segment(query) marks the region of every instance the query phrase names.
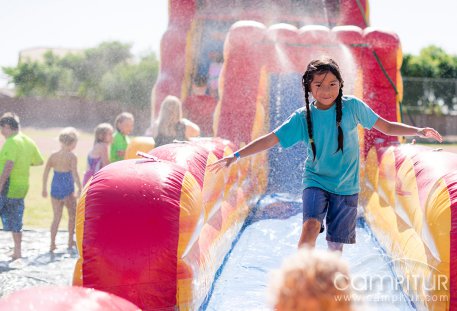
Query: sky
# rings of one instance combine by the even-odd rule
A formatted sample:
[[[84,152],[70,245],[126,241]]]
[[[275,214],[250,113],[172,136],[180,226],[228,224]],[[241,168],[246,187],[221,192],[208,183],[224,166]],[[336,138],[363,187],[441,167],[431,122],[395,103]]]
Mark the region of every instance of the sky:
[[[16,65],[21,50],[37,47],[82,48],[92,48],[104,41],[114,40],[132,44],[132,52],[137,56],[151,51],[159,52],[160,39],[167,27],[168,19],[168,0],[19,0],[0,0],[0,67]],[[441,47],[448,53],[457,54],[457,42],[455,34],[457,23],[455,19],[454,0],[436,0],[432,2],[427,0],[370,0],[370,21],[372,27],[395,32],[399,35],[404,53],[418,54],[421,48],[431,44]],[[0,72],[0,87],[6,87],[5,76]]]

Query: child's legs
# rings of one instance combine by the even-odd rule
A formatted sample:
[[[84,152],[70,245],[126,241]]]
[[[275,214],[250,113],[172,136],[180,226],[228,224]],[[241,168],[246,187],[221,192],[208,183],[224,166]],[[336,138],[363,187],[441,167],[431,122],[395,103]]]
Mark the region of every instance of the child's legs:
[[[330,194],[329,206],[326,220],[327,224],[327,236],[326,238],[329,243],[329,248],[338,250],[342,250],[342,245],[337,244],[354,244],[356,240],[356,222],[358,199],[358,194],[352,195],[342,195]]]
[[[12,259],[17,259],[21,257],[22,256],[21,251],[22,233],[23,232],[12,232],[13,239],[14,243],[14,251],[12,257]]]
[[[52,222],[50,232],[51,230],[51,251],[55,249],[56,248],[55,244],[55,240],[58,229],[62,215],[63,205],[64,205],[64,201],[51,197],[51,201],[53,210],[53,220]]]
[[[327,192],[319,188],[311,187],[303,190],[303,225],[301,235],[298,246],[300,247],[306,244],[314,248],[316,241],[318,235],[319,235],[323,221],[327,212],[328,206],[328,197]]]
[[[75,228],[76,208],[76,199],[73,194],[71,194],[65,198],[65,206],[67,207],[68,215],[68,235],[69,233],[68,240],[69,245],[67,246],[72,247],[74,243],[74,239],[73,239]]]
[[[23,225],[24,199],[10,199],[0,195],[0,208],[3,225],[3,229],[6,231],[12,231],[12,235],[14,244],[14,251],[12,257],[14,259],[21,258],[22,227]]]

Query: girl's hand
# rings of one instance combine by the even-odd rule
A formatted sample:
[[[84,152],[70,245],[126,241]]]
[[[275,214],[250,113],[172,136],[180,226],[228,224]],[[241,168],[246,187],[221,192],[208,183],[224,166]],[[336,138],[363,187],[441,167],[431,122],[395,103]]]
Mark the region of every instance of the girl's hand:
[[[210,171],[216,173],[223,168],[226,167],[228,168],[232,163],[236,162],[236,158],[232,153],[232,155],[224,157],[216,162],[212,164],[209,165],[208,168]]]
[[[42,195],[45,199],[48,195],[47,190],[43,190],[42,193]]]
[[[421,128],[417,131],[417,135],[424,138],[431,138],[441,142],[443,141],[442,137],[436,130],[432,128],[427,127],[425,128]]]

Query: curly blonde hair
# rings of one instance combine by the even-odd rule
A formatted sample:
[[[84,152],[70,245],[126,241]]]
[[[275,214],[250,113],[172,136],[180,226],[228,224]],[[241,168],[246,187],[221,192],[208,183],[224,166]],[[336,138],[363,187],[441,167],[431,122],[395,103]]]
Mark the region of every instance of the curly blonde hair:
[[[64,145],[69,146],[73,144],[74,142],[78,140],[78,131],[73,127],[66,127],[60,132],[59,137],[59,141]]]
[[[281,269],[272,273],[269,286],[271,293],[271,302],[275,309],[279,311],[295,311],[299,310],[306,311],[316,310],[327,311],[348,311],[352,310],[350,298],[351,293],[348,266],[340,257],[339,253],[327,251],[305,248],[301,248],[296,253],[285,259]]]

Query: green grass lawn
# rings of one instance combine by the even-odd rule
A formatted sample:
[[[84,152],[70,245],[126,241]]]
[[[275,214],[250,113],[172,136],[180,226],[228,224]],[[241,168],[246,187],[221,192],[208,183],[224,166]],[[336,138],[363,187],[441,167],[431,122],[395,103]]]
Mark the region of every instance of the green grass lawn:
[[[50,228],[53,215],[50,197],[42,198],[42,176],[44,169],[44,165],[36,167],[31,167],[30,172],[30,188],[25,200],[24,225],[24,229]],[[45,163],[51,153],[58,150],[60,146],[58,139],[58,135],[62,128],[39,129],[31,128],[23,128],[22,132],[32,138],[37,144],[44,157]],[[86,168],[86,160],[87,154],[93,143],[93,134],[80,131],[78,143],[74,152],[78,157],[78,169],[81,179]],[[66,230],[68,221],[67,213],[65,210],[59,228]],[[48,191],[50,191],[50,185],[53,175],[51,171],[48,180]],[[4,141],[3,136],[0,140],[0,146]],[[0,222],[0,229],[2,225]]]

